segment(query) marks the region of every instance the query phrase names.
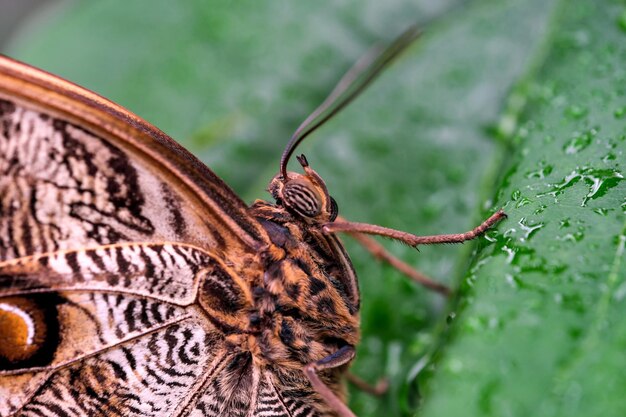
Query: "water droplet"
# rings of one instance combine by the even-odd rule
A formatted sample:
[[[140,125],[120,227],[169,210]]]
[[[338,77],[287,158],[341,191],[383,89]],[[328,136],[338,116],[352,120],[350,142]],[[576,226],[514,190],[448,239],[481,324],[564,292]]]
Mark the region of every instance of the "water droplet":
[[[609,163],[609,161],[612,161],[616,159],[616,155],[612,152],[610,152],[602,158],[602,161],[605,163]]]
[[[614,149],[618,146],[614,142],[609,139],[605,144],[605,147],[610,150]]]
[[[594,212],[603,216],[605,216],[609,213],[610,209],[602,208],[597,208],[593,210]]]
[[[521,197],[517,202],[515,206],[517,208],[519,208],[527,205],[533,202],[529,199],[525,197]]]
[[[614,117],[617,118],[621,118],[625,116],[626,114],[626,106],[621,106],[614,110]]]
[[[519,199],[521,195],[521,191],[518,189],[517,189],[513,191],[511,195],[511,199],[514,201],[517,201]]]
[[[547,207],[547,205],[542,204],[532,213],[535,214],[535,215],[543,213]]]
[[[584,167],[573,171],[569,174],[565,176],[561,182],[551,185],[551,190],[547,192],[538,194],[538,197],[549,195],[555,197],[564,192],[564,190],[572,186],[581,180],[589,187],[589,191],[583,199],[581,206],[586,206],[587,202],[592,199],[596,199],[605,195],[608,190],[616,186],[620,181],[624,179],[623,175],[617,169],[600,169]]]
[[[511,113],[507,114],[500,118],[496,128],[497,134],[501,137],[507,138],[512,136],[516,132],[517,126],[517,119],[516,114]]]
[[[533,224],[527,222],[525,216],[519,220],[518,224],[519,224],[524,234],[521,239],[522,241],[530,239],[536,232],[545,226],[545,224],[540,222]]]
[[[536,170],[530,171],[526,173],[525,177],[529,179],[534,178],[543,179],[547,176],[552,172],[553,168],[551,165],[545,165]]]
[[[496,230],[490,229],[492,230],[487,231],[483,236],[483,238],[489,242],[493,243],[497,242],[497,239],[499,235],[499,232]]]
[[[561,274],[568,269],[567,265],[562,263],[556,262],[552,259],[548,260],[547,258],[538,255],[535,250],[528,248],[521,247],[517,250],[513,265],[518,265],[518,272],[526,273],[529,272],[539,272],[543,274],[552,275],[550,276]],[[517,280],[518,285],[522,288],[532,289],[536,291],[547,291],[543,283],[532,284],[528,282],[522,282],[521,280]]]
[[[570,118],[573,119],[577,120],[583,118],[588,112],[587,108],[577,105],[569,105],[565,110],[565,115]]]
[[[584,228],[580,227],[579,226],[578,231],[577,231],[573,233],[568,233],[562,236],[557,237],[557,241],[558,240],[566,242],[579,242],[583,240],[585,236],[584,232]]]
[[[513,262],[515,258],[516,254],[515,250],[505,245],[506,246],[502,246],[502,250],[506,253],[507,253],[507,257],[506,262],[509,264],[513,263]]]
[[[622,174],[616,170],[612,169],[598,170],[600,169],[587,169],[582,171],[582,179],[590,186],[590,190],[583,200],[582,206],[586,205],[587,201],[598,198],[606,194],[609,189],[615,187],[624,178]]]
[[[446,319],[446,323],[449,324],[453,322],[456,317],[456,313],[455,312],[451,312],[447,317]]]
[[[580,180],[580,174],[576,171],[572,171],[570,174],[566,175],[560,183],[552,184],[552,191],[546,192],[547,193],[538,194],[539,198],[545,195],[549,195],[556,196],[562,193],[565,189],[570,187]]]
[[[592,141],[592,137],[595,136],[595,131],[588,131],[578,135],[568,141],[563,147],[564,152],[569,155],[570,154],[575,154],[585,149],[590,145]]]

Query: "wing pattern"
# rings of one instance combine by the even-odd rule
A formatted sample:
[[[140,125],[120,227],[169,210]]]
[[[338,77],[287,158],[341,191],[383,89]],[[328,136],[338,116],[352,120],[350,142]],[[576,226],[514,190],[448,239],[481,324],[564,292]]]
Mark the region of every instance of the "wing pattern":
[[[223,336],[192,303],[199,273],[209,274],[218,268],[207,254],[198,249],[183,245],[125,244],[26,257],[0,263],[0,340],[5,333],[9,336],[0,352],[0,416],[5,416],[23,407],[24,415],[35,403],[40,408],[48,404],[55,407],[75,398],[77,403],[88,406],[85,395],[97,393],[108,386],[124,385],[112,393],[102,393],[110,397],[141,394],[148,389],[163,390],[164,397],[176,385],[184,391],[189,390],[203,368],[220,351],[218,342]],[[73,391],[79,380],[87,384],[83,390]],[[175,379],[186,375],[187,381],[168,381],[167,374]],[[57,405],[48,403],[53,398],[63,398]],[[165,406],[157,401],[152,407],[156,410]],[[161,415],[163,411],[155,412],[136,415]],[[93,414],[85,408],[80,415]],[[176,394],[167,401],[175,403]],[[108,415],[117,415],[111,410],[107,410]]]
[[[259,389],[257,405],[254,411],[254,417],[293,417],[297,416],[308,417],[316,417],[320,416],[314,404],[319,403],[319,399],[314,395],[310,388],[307,389],[308,383],[301,377],[292,378],[292,385],[295,381],[300,387],[282,385],[286,382],[281,383],[275,372],[267,370],[262,377]]]
[[[106,140],[72,123],[16,104],[6,100],[0,100],[0,235],[0,259],[6,260],[38,253],[122,242],[165,241],[201,242],[204,246],[217,247],[217,239],[207,232],[200,240],[194,230],[205,228],[197,214],[181,205],[182,198],[171,186],[154,174],[147,164]]]
[[[196,381],[220,361],[216,354],[221,352],[222,343],[218,333],[214,331],[206,331],[212,327],[197,320],[188,320],[150,334],[145,337],[118,346],[55,372],[33,394],[28,403],[15,415],[24,417],[48,415],[79,416],[160,416],[171,415],[180,402],[184,400]]]

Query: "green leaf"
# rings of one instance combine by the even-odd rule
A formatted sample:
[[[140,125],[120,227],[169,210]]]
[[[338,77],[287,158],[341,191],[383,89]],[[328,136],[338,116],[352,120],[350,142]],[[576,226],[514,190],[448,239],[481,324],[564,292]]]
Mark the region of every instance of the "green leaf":
[[[626,385],[626,326],[622,318],[626,311],[626,263],[624,259],[624,246],[626,239],[626,184],[623,180],[626,142],[626,31],[621,23],[626,9],[624,2],[575,2],[564,2],[553,25],[550,47],[545,61],[536,74],[515,93],[528,101],[513,143],[515,150],[495,201],[497,206],[504,206],[510,218],[480,251],[461,290],[461,302],[434,377],[430,382],[423,416],[524,416],[623,416],[626,412],[623,390]]]
[[[413,22],[429,22],[426,35],[362,96],[301,146],[314,168],[325,178],[345,217],[423,234],[462,232],[484,219],[486,208],[505,206],[510,218],[481,242],[466,280],[472,245],[422,248],[420,253],[396,244],[386,245],[394,254],[436,278],[461,289],[450,302],[415,286],[390,268],[377,264],[364,250],[345,239],[360,278],[363,295],[363,340],[353,372],[371,381],[386,374],[392,379],[391,391],[380,400],[354,391],[351,404],[358,416],[413,416],[423,395],[422,416],[599,414],[601,410],[619,410],[624,334],[618,309],[624,292],[623,238],[624,184],[620,177],[625,133],[623,2],[604,1],[606,8],[575,0],[575,6],[555,9],[556,0],[390,1],[299,2],[133,1],[110,0],[105,2],[83,2],[61,9],[43,26],[25,31],[14,43],[9,54],[90,88],[138,113],[190,148],[247,200],[266,197],[262,191],[277,170],[280,151],[297,125],[322,100],[342,74],[373,42],[392,38]]]

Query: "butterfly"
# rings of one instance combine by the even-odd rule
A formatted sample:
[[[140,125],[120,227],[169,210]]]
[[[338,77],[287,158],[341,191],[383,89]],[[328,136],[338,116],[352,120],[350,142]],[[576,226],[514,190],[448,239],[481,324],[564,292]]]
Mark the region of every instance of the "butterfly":
[[[352,233],[374,252],[378,249],[364,234],[383,235],[413,245],[464,241],[478,236],[505,216],[500,210],[475,229],[463,234],[420,237],[375,225],[348,222],[338,216],[338,207],[322,180],[303,155],[296,157],[304,172],[287,171],[288,162],[300,142],[349,103],[420,34],[411,27],[386,48],[373,50],[352,68],[326,100],[296,131],[282,156],[279,171],[268,186],[275,202],[256,201],[248,207],[220,178],[168,136],[130,112],[85,89],[6,57],[0,57],[0,416],[200,416],[271,417],[355,416],[345,404],[344,378],[359,339],[359,292],[357,278],[337,232]]]

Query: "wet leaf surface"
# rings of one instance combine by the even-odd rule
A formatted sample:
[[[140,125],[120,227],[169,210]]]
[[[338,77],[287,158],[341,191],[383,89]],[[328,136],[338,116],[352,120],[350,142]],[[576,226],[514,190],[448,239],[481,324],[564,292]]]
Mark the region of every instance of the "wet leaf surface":
[[[626,381],[625,367],[626,327],[623,323],[626,268],[624,260],[626,191],[625,174],[626,123],[622,111],[626,98],[626,32],[618,26],[624,3],[604,1],[601,7],[582,1],[562,3],[554,25],[544,64],[514,93],[528,100],[525,109],[519,116],[520,124],[512,140],[513,153],[495,200],[496,206],[504,206],[510,218],[484,242],[461,289],[455,320],[436,365],[433,379],[429,381],[427,399],[422,415],[510,416],[618,416],[626,413],[626,402],[622,394]]]

